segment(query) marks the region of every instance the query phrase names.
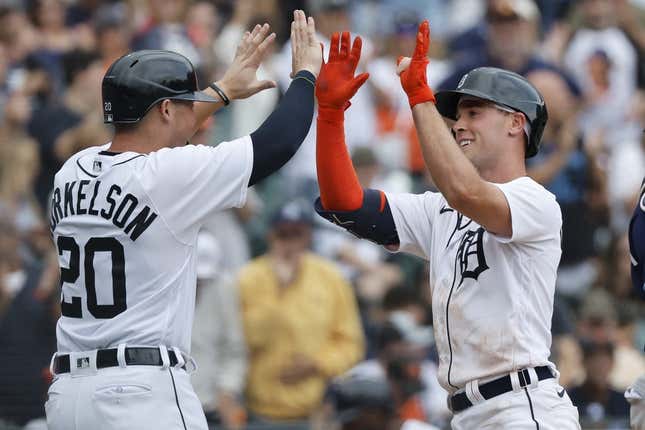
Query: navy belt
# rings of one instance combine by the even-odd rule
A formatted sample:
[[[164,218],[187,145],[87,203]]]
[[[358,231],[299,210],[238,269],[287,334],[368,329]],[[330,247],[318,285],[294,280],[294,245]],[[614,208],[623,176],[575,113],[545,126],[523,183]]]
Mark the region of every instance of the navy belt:
[[[143,365],[162,366],[163,363],[160,351],[158,347],[137,347],[135,348],[125,348],[125,361],[127,365]],[[97,350],[96,357],[96,366],[98,369],[103,368],[119,366],[117,355],[117,348],[112,349],[105,349]],[[70,358],[69,354],[63,354],[55,357],[53,367],[54,373],[61,374],[70,372]],[[178,364],[177,356],[173,350],[168,350],[169,365],[174,366]]]
[[[488,382],[479,386],[479,391],[483,397],[487,400],[513,390],[510,374]],[[473,405],[464,392],[449,397],[449,403],[450,409],[454,412],[459,412],[465,410]],[[539,381],[555,377],[548,366],[534,367]],[[524,387],[531,384],[531,379],[528,369],[522,369],[516,373],[519,379],[520,387]]]

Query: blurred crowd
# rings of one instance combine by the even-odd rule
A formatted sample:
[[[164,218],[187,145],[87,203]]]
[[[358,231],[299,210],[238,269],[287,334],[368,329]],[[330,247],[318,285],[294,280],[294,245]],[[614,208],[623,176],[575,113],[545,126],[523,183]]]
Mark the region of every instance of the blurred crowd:
[[[400,192],[422,192],[435,187],[424,166],[407,101],[394,70],[396,56],[412,54],[419,21],[429,18],[432,41],[428,78],[432,88],[455,87],[463,73],[477,66],[499,66],[525,75],[543,94],[550,114],[540,153],[529,161],[528,174],[555,194],[563,212],[562,257],[558,274],[552,332],[552,358],[586,428],[628,428],[629,406],[622,394],[645,370],[645,312],[631,290],[627,228],[645,172],[645,0],[0,0],[0,427],[42,429],[50,358],[55,349],[55,323],[60,313],[59,268],[49,229],[48,202],[54,174],[70,155],[84,148],[109,142],[112,131],[102,123],[100,79],[111,62],[133,49],[167,49],[183,54],[195,64],[202,87],[222,76],[244,31],[257,23],[269,22],[277,35],[270,58],[259,69],[260,78],[276,80],[280,86],[224,108],[206,122],[191,143],[211,145],[253,132],[271,112],[289,83],[291,63],[288,37],[292,11],[299,7],[315,18],[320,40],[327,46],[332,32],[348,29],[364,38],[360,68],[372,76],[353,99],[346,117],[346,139],[362,186]],[[213,429],[355,429],[448,428],[451,415],[437,380],[426,264],[415,257],[388,253],[373,243],[359,240],[313,214],[313,202],[317,194],[314,125],[300,150],[281,171],[251,189],[246,207],[217,214],[207,225],[199,238],[198,283],[192,353],[199,367],[192,380]]]

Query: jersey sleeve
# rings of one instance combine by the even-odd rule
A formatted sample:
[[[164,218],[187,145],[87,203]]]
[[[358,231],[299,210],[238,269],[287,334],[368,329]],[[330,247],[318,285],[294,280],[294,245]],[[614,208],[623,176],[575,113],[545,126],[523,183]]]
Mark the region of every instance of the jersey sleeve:
[[[508,243],[512,242],[523,243],[534,242],[556,238],[559,240],[562,226],[562,216],[560,207],[554,196],[539,184],[528,177],[523,177],[504,184],[495,184],[504,193],[510,209],[512,222],[512,238],[504,237],[493,234],[490,235],[501,242]]]
[[[176,148],[165,148],[150,155],[144,169],[138,174],[141,184],[169,228],[180,240],[190,242],[206,219],[216,211],[242,206],[245,202],[253,161],[252,143],[249,135],[229,142],[224,142],[215,147],[200,145],[188,145]]]
[[[429,259],[432,231],[435,217],[438,212],[438,203],[440,196],[438,193],[427,192],[423,194],[414,194],[404,193],[396,194],[388,193],[386,194],[395,224],[399,239],[399,251],[411,253],[425,259]]]

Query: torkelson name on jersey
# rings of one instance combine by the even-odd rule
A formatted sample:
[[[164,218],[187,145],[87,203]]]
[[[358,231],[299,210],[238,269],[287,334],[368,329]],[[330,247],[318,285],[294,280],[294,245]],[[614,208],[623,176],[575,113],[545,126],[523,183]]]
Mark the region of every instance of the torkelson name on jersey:
[[[52,203],[50,225],[52,233],[61,219],[74,215],[89,215],[100,216],[107,220],[111,220],[115,226],[122,229],[134,241],[151,225],[158,215],[147,204],[133,216],[138,208],[139,202],[136,196],[129,193],[121,197],[122,187],[112,183],[103,200],[96,201],[98,195],[103,194],[104,190],[108,185],[102,184],[100,180],[95,181],[91,196],[86,188],[91,182],[90,180],[79,180],[65,183],[63,193],[59,187],[55,188],[52,197]]]

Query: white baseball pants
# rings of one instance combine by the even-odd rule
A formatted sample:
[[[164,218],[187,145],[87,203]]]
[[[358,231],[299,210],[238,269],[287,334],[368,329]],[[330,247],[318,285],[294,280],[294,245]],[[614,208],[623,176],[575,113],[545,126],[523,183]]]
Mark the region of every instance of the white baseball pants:
[[[453,430],[491,429],[564,430],[580,430],[578,410],[572,403],[564,388],[560,386],[555,378],[550,378],[531,385],[508,392],[487,400],[482,401],[454,415],[451,424]]]
[[[83,374],[68,373],[57,375],[48,392],[48,399],[45,406],[48,430],[120,430],[124,429],[143,430],[174,429],[189,430],[207,430],[208,428],[201,404],[192,387],[188,373],[181,368],[171,367],[132,365],[134,366],[95,369]]]

